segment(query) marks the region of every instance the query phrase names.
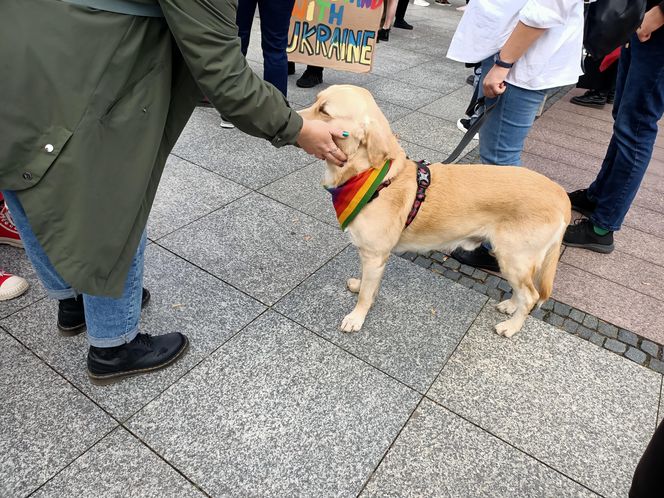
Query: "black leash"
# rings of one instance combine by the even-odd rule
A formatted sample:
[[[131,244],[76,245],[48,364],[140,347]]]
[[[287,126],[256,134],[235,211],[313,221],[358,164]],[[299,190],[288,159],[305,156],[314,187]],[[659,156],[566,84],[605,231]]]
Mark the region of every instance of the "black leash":
[[[498,97],[494,103],[488,107],[486,107],[485,98],[481,96],[476,102],[474,108],[474,114],[479,114],[479,116],[465,134],[457,146],[448,158],[441,162],[444,164],[450,164],[454,162],[480,129],[490,114],[496,106],[500,97]]]

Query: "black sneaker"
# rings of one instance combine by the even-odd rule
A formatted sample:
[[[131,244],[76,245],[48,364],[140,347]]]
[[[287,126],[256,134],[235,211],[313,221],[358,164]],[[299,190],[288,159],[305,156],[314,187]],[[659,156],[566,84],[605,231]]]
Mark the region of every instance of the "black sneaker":
[[[380,41],[389,41],[390,29],[382,29],[382,28],[378,30],[377,40]]]
[[[601,92],[594,90],[587,90],[583,95],[579,96],[572,97],[570,101],[574,104],[587,107],[602,109],[607,102],[607,92]]]
[[[607,104],[613,104],[615,100],[615,90],[611,90],[613,91],[609,91],[607,95]]]
[[[296,63],[288,61],[287,75],[291,75],[295,74],[295,64]]]
[[[461,263],[472,267],[484,269],[495,272],[499,272],[500,270],[499,265],[496,259],[485,246],[481,246],[472,251],[467,251],[460,248],[455,249],[451,254],[452,257]]]
[[[587,219],[578,220],[574,225],[569,225],[566,230],[563,240],[563,244],[570,247],[577,247],[587,249],[592,251],[606,254],[611,253],[614,249],[613,232],[609,232],[605,235],[598,235],[594,230],[593,223]]]
[[[394,21],[393,27],[408,30],[413,30],[413,26],[405,21],[404,19],[398,19]]]
[[[81,333],[86,328],[83,298],[80,294],[78,297],[59,301],[57,324],[58,328],[64,335],[71,336]],[[150,293],[147,289],[143,288],[142,293],[142,300],[141,307],[144,308],[148,303],[151,297]]]
[[[596,207],[596,202],[589,199],[587,195],[587,189],[581,189],[567,194],[570,200],[572,207],[572,209],[578,212],[587,217],[590,217],[594,211]]]
[[[307,68],[302,75],[296,82],[296,85],[301,88],[311,88],[323,83],[322,70],[318,71]]]
[[[171,333],[154,337],[147,334],[139,334],[129,343],[120,346],[108,348],[90,347],[87,360],[88,368],[88,374],[93,383],[102,384],[128,376],[153,371],[168,366],[182,356],[189,343],[187,337],[180,333]]]

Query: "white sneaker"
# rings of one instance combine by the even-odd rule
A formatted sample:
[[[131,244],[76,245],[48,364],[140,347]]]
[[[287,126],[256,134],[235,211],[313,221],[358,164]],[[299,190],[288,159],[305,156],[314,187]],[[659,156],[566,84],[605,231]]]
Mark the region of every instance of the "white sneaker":
[[[10,274],[0,270],[0,301],[10,300],[20,296],[27,291],[29,285],[27,281],[21,277]]]
[[[425,7],[429,6],[430,4],[430,3],[424,0],[414,0],[414,5]]]
[[[469,119],[460,118],[457,122],[457,128],[465,134],[468,130],[469,129],[467,126]],[[475,140],[479,140],[479,133],[476,133],[474,137],[472,138]]]
[[[223,118],[221,118],[220,125],[222,128],[227,129],[232,129],[236,127],[231,123],[232,122],[227,121]]]

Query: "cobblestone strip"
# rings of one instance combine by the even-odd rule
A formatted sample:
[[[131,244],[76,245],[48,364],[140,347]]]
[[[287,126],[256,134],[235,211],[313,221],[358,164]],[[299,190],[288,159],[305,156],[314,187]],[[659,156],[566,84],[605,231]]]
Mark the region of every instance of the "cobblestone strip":
[[[659,373],[664,373],[664,351],[663,347],[633,332],[614,325],[566,304],[550,299],[539,308],[532,311],[531,315],[569,333],[580,337]],[[440,252],[432,252],[420,255],[410,252],[406,252],[397,255],[424,268],[483,294],[497,301],[511,298],[511,288],[507,281],[493,274],[462,264]]]

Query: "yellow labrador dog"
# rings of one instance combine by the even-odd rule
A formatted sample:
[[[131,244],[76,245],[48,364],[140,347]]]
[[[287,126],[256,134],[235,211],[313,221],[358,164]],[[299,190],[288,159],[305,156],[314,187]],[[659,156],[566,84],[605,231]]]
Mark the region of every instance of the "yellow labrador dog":
[[[433,250],[450,251],[458,247],[471,251],[485,241],[490,242],[503,274],[513,288],[513,297],[497,305],[497,309],[512,317],[494,326],[497,333],[509,337],[519,331],[533,306],[542,304],[550,296],[559,257],[562,238],[571,216],[571,204],[563,188],[540,174],[521,167],[430,164],[430,182],[425,199],[411,224],[405,228],[405,223],[413,207],[418,188],[416,163],[408,159],[392,133],[388,122],[367,90],[349,85],[335,85],[321,92],[314,104],[299,112],[304,118],[324,120],[349,133],[349,137],[339,141],[339,146],[349,159],[342,168],[328,162],[324,183],[328,187],[348,185],[372,168],[379,169],[391,161],[378,196],[367,202],[347,226],[352,242],[359,250],[362,268],[361,279],[351,278],[347,281],[348,290],[360,294],[355,308],[342,321],[340,329],[346,332],[359,331],[377,293],[391,251],[423,252]]]

